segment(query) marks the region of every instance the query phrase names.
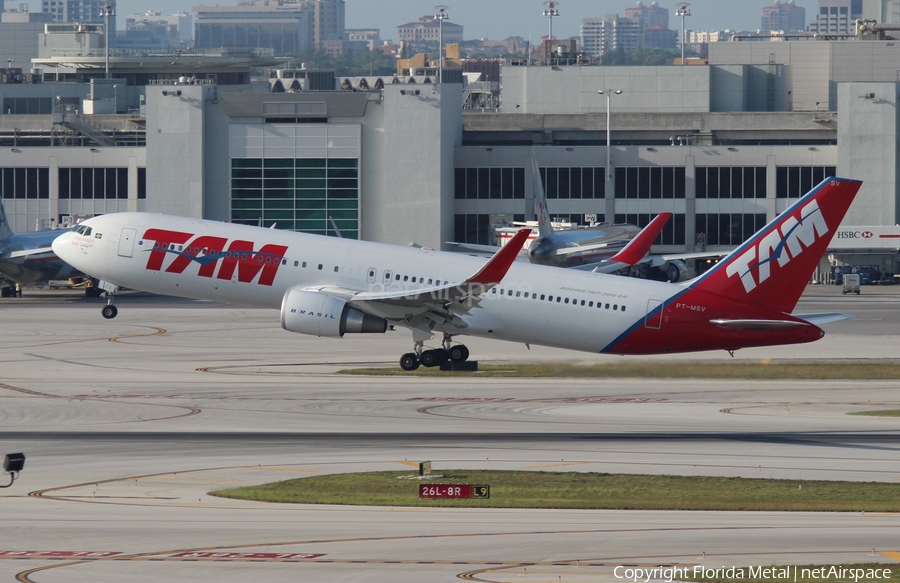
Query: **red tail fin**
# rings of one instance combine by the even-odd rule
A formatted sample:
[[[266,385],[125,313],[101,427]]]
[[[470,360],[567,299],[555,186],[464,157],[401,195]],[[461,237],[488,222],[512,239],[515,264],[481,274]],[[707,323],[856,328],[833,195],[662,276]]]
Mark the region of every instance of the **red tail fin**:
[[[838,178],[828,178],[821,183],[710,270],[691,284],[691,288],[717,294],[741,301],[788,313],[793,310],[809,279],[822,257],[861,185],[861,181]]]

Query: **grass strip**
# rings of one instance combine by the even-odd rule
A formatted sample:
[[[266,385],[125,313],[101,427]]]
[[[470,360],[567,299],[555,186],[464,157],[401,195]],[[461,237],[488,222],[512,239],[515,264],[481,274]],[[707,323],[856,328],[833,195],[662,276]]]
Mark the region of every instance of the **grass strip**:
[[[849,412],[850,415],[870,416],[879,417],[900,417],[900,409],[894,409],[892,410],[879,410],[869,411]]]
[[[569,472],[464,470],[440,470],[429,479],[420,479],[417,474],[404,471],[353,473],[308,477],[244,488],[215,491],[211,495],[229,498],[270,502],[381,506],[410,506],[488,508],[601,509],[765,511],[851,511],[890,512],[900,511],[900,483],[775,480],[770,479],[616,474]],[[435,500],[417,498],[419,483],[490,485],[490,499]]]
[[[738,568],[730,573],[726,570],[718,571],[711,567],[703,568],[705,575],[693,576],[694,570],[689,567],[688,576],[679,578],[683,581],[691,581],[699,583],[794,583],[844,583],[856,580],[867,583],[888,583],[900,581],[900,564],[869,563],[838,565],[796,565],[777,567],[766,566]]]
[[[900,363],[868,362],[827,363],[823,362],[781,363],[764,360],[756,362],[669,362],[650,364],[643,362],[587,365],[574,365],[558,363],[542,364],[515,364],[479,365],[478,372],[443,372],[436,368],[420,368],[410,373],[396,367],[343,369],[338,374],[385,376],[464,376],[534,378],[667,378],[777,380],[895,380],[900,377]]]

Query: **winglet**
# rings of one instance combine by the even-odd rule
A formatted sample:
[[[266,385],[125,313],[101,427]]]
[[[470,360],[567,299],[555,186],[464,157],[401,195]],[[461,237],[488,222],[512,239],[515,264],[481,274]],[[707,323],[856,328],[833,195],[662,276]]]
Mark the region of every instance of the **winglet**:
[[[499,283],[504,277],[521,250],[532,229],[521,229],[499,250],[493,255],[477,273],[467,279],[465,283],[485,285],[491,285]]]
[[[617,262],[633,266],[643,259],[649,252],[651,247],[666,223],[672,216],[672,212],[663,212],[658,215],[636,235],[621,250],[607,261]]]

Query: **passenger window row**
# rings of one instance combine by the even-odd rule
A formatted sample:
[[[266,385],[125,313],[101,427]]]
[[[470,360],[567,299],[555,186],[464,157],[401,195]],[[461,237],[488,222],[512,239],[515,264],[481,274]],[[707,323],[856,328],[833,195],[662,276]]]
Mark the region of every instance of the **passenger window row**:
[[[568,297],[557,296],[527,292],[515,292],[512,290],[505,290],[494,287],[490,293],[498,296],[513,297],[514,293],[516,298],[532,299],[567,304],[575,306],[577,305],[584,306],[591,308],[595,307],[595,302],[570,298]],[[596,302],[596,308],[623,312],[627,310],[625,305]]]

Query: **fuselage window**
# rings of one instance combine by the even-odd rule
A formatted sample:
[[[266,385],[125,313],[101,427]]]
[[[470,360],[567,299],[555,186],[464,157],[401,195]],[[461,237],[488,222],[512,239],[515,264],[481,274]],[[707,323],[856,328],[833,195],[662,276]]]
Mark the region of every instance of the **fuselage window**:
[[[588,308],[589,307],[593,307],[594,306],[594,302],[590,300]]]
[[[610,304],[606,303],[605,305],[605,309],[609,309],[610,308]]]
[[[408,276],[403,276],[403,281],[406,282],[410,279],[409,278]]]
[[[298,261],[294,261],[294,267],[298,267],[299,266],[299,262]]]
[[[496,288],[491,288],[490,292],[496,294]]]
[[[548,295],[548,301],[552,302],[554,298],[551,294],[549,297]]]
[[[618,305],[613,305],[613,310],[617,310],[616,311],[618,310]]]
[[[388,270],[384,272],[383,277],[383,284],[385,285],[389,285],[393,277],[392,271]]]
[[[318,270],[322,270],[323,268],[323,264],[318,264]]]
[[[302,268],[304,268],[304,270],[307,266],[307,262],[303,262],[302,264]]]
[[[427,285],[432,285],[432,280],[433,279],[429,278],[427,283],[429,284]]]
[[[242,254],[241,259],[243,260],[247,260],[248,256],[247,254]]]
[[[395,278],[395,280],[399,281],[401,278],[400,274],[397,274]]]
[[[416,283],[416,278],[414,275],[411,279],[412,284],[413,283]]]
[[[516,292],[516,297],[521,297],[521,292]]]
[[[545,300],[545,295],[543,294],[540,295],[540,300]]]
[[[621,305],[621,311],[624,312],[626,308],[627,307],[623,305],[622,307]]]
[[[568,304],[569,304],[569,298],[565,298],[565,302],[563,303]]]
[[[562,298],[558,296],[556,299],[556,302],[559,303],[561,302]],[[568,300],[567,301],[568,303]]]
[[[337,266],[334,267],[334,272],[337,273],[339,272],[339,267]]]
[[[581,306],[585,306],[585,301],[583,300],[581,300],[580,304]]]

